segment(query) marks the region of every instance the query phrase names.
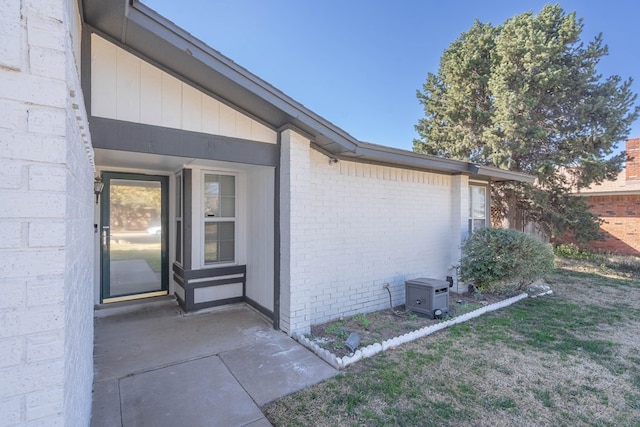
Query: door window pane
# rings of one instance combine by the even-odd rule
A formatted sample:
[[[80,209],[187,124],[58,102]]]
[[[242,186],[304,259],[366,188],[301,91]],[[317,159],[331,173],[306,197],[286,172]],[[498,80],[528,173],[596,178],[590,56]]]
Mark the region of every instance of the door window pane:
[[[162,260],[162,200],[161,181],[143,180],[111,179],[109,187],[109,215],[108,222],[110,226],[109,235],[109,279],[108,293],[102,296],[106,298],[160,290],[162,286],[161,274]]]

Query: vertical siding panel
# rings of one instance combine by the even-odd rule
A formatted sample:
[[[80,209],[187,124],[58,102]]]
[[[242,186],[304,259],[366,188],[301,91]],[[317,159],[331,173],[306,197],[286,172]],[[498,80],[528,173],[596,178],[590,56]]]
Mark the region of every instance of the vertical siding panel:
[[[261,125],[261,124],[255,121],[251,120],[250,122],[251,130],[250,135],[250,139],[255,140],[261,141],[265,140],[265,138],[266,134],[263,128],[265,127]]]
[[[274,243],[273,239],[274,223],[273,211],[274,177],[272,169],[261,168],[248,171],[247,196],[247,228],[248,244],[246,248],[247,252],[247,296],[269,310],[273,310],[273,261]]]
[[[142,123],[160,126],[162,123],[162,71],[145,62],[141,62],[140,70],[141,72],[140,95],[140,119]]]
[[[92,73],[91,96],[91,113],[96,116],[115,119],[116,118],[117,94],[116,96],[117,80],[116,76],[117,58],[117,49],[115,45],[108,43],[102,38],[92,35],[92,64],[91,69]]]
[[[277,143],[277,137],[276,132],[273,131],[266,126],[254,120],[251,120],[251,139],[264,142],[271,143]]]
[[[202,97],[202,132],[213,134],[218,134],[220,131],[219,119],[220,102],[206,95]]]
[[[116,90],[117,96],[117,103],[116,118],[120,120],[125,120],[135,122],[140,122],[140,60],[122,49],[117,49],[117,86]]]
[[[182,86],[182,129],[191,131],[200,132],[202,128],[202,96],[201,92],[190,86],[183,83]]]
[[[220,134],[224,136],[235,136],[235,120],[236,116],[235,111],[226,105],[221,103],[220,106],[219,120],[220,126]]]
[[[182,100],[182,83],[175,78],[165,73],[162,73],[162,126],[179,129],[181,125],[181,116],[182,110],[181,106]]]
[[[185,130],[235,137],[268,143],[277,144],[277,132],[250,117],[245,115],[190,86],[150,64],[94,34],[92,38],[92,114],[96,116]]]
[[[248,117],[240,113],[236,112],[236,132],[235,136],[240,138],[247,139],[251,139],[252,135],[251,124],[252,120]]]

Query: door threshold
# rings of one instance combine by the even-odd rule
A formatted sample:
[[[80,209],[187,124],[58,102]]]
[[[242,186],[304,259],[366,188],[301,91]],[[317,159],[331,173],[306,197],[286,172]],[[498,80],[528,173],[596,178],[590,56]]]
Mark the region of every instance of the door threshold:
[[[167,295],[169,291],[163,290],[162,291],[143,293],[145,294],[138,294],[107,298],[103,299],[103,304],[108,304],[127,301],[143,299]]]
[[[109,304],[100,304],[94,306],[94,318],[98,318],[107,317],[112,315],[125,313],[138,310],[141,308],[155,307],[163,305],[174,305],[179,308],[177,301],[174,295],[168,295],[165,293],[164,295],[151,297],[147,298],[108,303]]]

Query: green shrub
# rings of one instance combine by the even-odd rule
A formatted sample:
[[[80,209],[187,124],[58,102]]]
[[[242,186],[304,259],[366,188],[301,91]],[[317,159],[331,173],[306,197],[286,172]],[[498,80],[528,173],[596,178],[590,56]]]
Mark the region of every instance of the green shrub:
[[[576,244],[570,243],[563,243],[556,246],[554,250],[556,256],[569,259],[586,260],[590,260],[594,258],[594,254],[586,250],[581,250]]]
[[[481,291],[504,293],[521,290],[550,271],[554,268],[554,255],[550,246],[540,242],[526,234],[515,230],[494,228],[476,230],[463,246],[463,256],[461,262],[461,280],[472,283]]]

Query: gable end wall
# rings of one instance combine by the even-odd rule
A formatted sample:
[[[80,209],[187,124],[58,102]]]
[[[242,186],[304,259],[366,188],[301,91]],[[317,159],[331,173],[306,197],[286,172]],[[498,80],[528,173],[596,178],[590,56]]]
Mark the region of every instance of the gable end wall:
[[[277,143],[277,133],[263,124],[217,100],[116,45],[97,35],[91,34],[91,114],[96,117],[112,119],[216,135],[227,136],[273,144]]]

